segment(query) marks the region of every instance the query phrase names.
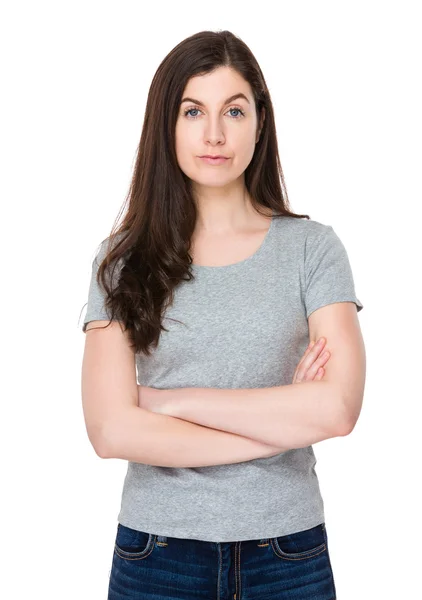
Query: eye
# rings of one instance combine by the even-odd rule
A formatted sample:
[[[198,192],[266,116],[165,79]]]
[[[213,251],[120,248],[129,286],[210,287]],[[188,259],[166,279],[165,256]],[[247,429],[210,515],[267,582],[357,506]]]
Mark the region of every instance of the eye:
[[[239,108],[237,107],[233,107],[228,110],[230,111],[238,111],[242,117],[243,115],[244,117],[244,112]],[[238,118],[242,118],[240,117],[235,117]]]
[[[195,107],[194,107],[187,109],[184,111],[184,115],[191,120],[194,119],[198,118],[198,115],[192,116],[192,115],[188,117],[188,114],[192,112],[192,111],[203,112],[199,109]],[[243,117],[245,113],[244,112],[241,108],[237,107],[231,107],[227,112],[233,111],[237,111],[241,115],[233,117],[235,119],[239,119]]]

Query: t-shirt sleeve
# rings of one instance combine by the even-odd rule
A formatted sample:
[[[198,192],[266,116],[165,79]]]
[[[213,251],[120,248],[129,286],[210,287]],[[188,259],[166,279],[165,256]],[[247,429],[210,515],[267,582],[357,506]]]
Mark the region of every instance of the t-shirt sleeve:
[[[306,281],[305,298],[305,305],[307,318],[317,309],[329,304],[350,301],[355,303],[358,312],[364,307],[356,295],[353,275],[347,252],[342,242],[331,226],[324,224],[324,230],[317,236],[308,236],[306,241],[305,260],[305,277]]]
[[[93,320],[110,320],[110,315],[105,306],[105,292],[102,287],[98,284],[96,278],[99,266],[104,258],[106,253],[107,240],[102,242],[102,243],[99,251],[92,262],[91,273],[91,278],[89,286],[87,307],[81,331],[86,332],[86,327],[87,323]],[[110,281],[106,270],[105,276],[108,282]],[[116,273],[112,281],[117,282]],[[116,266],[115,273],[118,271]]]

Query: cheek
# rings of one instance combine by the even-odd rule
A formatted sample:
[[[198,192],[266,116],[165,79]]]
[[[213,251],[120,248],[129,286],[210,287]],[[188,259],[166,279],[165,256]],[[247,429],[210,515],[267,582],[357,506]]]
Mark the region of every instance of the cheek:
[[[192,144],[190,144],[188,140],[185,139],[180,141],[180,143],[176,144],[176,154],[178,162],[180,168],[187,173],[191,173],[193,169],[197,168],[197,165],[195,163],[195,158]]]
[[[255,133],[250,131],[249,131],[237,139],[235,145],[233,149],[236,156],[236,162],[240,165],[245,168],[250,162],[252,158],[255,151],[256,144],[255,143]]]
[[[175,147],[178,166],[189,178],[194,179],[197,168],[194,155],[196,147],[199,145],[193,141],[191,133],[182,127],[176,128]]]
[[[187,158],[187,155],[192,155],[198,145],[198,141],[195,136],[195,132],[192,128],[184,127],[181,125],[176,126],[175,137],[176,152],[181,158],[183,157]]]

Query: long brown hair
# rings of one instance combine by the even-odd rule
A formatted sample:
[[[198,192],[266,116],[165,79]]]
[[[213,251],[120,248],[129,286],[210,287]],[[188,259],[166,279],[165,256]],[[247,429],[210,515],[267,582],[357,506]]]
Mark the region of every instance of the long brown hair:
[[[230,31],[202,31],[191,36],[179,43],[163,60],[156,71],[149,90],[141,136],[137,151],[133,175],[122,210],[127,203],[127,211],[121,224],[116,228],[118,216],[108,239],[107,251],[98,269],[97,282],[106,292],[105,306],[110,318],[122,321],[136,353],[151,354],[150,347],[156,347],[162,330],[168,331],[162,324],[163,311],[172,303],[174,290],[181,281],[194,279],[190,267],[192,260],[189,249],[197,218],[197,209],[191,190],[190,180],[178,166],[175,147],[175,129],[183,92],[191,77],[208,73],[219,67],[229,67],[235,70],[251,85],[259,124],[262,108],[266,108],[264,124],[251,161],[244,173],[246,187],[257,212],[264,215],[270,208],[276,217],[286,216],[310,219],[309,215],[296,214],[290,211],[286,187],[279,157],[273,108],[269,92],[259,65],[247,45]],[[121,264],[115,286],[109,285],[104,272],[112,267],[112,282],[117,264]]]

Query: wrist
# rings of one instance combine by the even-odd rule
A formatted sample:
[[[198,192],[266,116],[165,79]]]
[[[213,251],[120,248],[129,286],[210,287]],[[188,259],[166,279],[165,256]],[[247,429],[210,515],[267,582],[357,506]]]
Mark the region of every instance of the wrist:
[[[184,388],[176,388],[172,389],[165,389],[160,391],[162,403],[161,404],[163,414],[174,417],[182,418],[182,401],[184,396],[183,393]]]

